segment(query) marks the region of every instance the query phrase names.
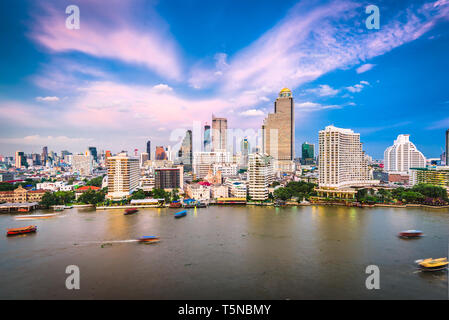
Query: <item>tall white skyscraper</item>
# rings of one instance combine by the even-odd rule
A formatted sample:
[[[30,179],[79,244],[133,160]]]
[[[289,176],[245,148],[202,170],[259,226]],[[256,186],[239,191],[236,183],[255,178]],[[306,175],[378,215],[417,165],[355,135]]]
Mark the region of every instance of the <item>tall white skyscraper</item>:
[[[352,132],[354,130],[338,128],[333,126],[329,126],[319,132],[319,184],[320,188],[337,188],[376,183],[377,181],[372,181],[367,157],[362,149],[362,144],[360,141],[360,134]]]
[[[225,118],[217,118],[214,116],[212,116],[212,151],[226,151],[227,147],[227,119]]]
[[[139,186],[139,180],[140,176],[139,169],[139,159],[128,157],[125,152],[113,157],[109,157],[107,162],[108,168],[108,192],[107,199],[119,199],[128,198],[131,193]]]
[[[426,158],[416,147],[409,139],[410,135],[406,134],[400,134],[394,142],[394,145],[387,148],[384,153],[384,170],[388,172],[395,173],[410,174],[410,168],[422,168],[426,167]]]

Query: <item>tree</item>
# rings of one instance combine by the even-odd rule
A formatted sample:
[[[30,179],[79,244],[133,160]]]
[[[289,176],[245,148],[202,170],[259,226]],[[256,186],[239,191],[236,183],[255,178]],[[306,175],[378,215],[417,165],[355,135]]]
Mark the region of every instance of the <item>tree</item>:
[[[283,201],[289,200],[292,196],[292,195],[291,191],[287,188],[282,188],[282,187],[275,190],[274,191],[274,198],[276,199],[285,200]]]
[[[78,199],[79,202],[88,204],[92,204],[96,205],[98,203],[103,202],[105,198],[105,194],[102,191],[96,192],[92,190],[85,191],[87,192],[82,193]]]
[[[54,205],[58,205],[59,204],[59,200],[58,199],[54,194],[50,192],[46,192],[42,197],[41,202],[40,200],[40,205],[46,208],[48,208]]]
[[[99,176],[97,177],[92,179],[86,182],[86,185],[89,186],[93,186],[100,187],[102,186],[103,176]]]
[[[169,202],[170,200],[170,193],[167,192],[163,189],[153,189],[152,194],[153,192],[153,197],[156,199],[165,199],[166,202]]]
[[[132,200],[145,199],[146,197],[145,192],[142,190],[140,189],[132,193],[131,197],[130,195],[130,200]]]
[[[172,190],[171,195],[171,199],[172,201],[176,201],[179,200],[179,196],[178,192],[179,192],[177,188],[176,188]]]

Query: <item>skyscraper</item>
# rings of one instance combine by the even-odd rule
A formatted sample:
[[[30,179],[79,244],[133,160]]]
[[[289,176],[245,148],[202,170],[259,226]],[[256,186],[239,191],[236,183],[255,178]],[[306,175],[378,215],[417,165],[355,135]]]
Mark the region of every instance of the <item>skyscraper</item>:
[[[410,135],[406,134],[400,134],[394,142],[394,145],[387,148],[384,152],[384,170],[391,173],[395,173],[410,174],[410,168],[426,168],[426,158],[416,147],[409,139]]]
[[[370,171],[368,165],[368,161],[362,148],[362,144],[360,141],[360,134],[356,133],[349,129],[343,129],[332,126],[328,126],[319,132],[319,186],[326,188],[338,188],[348,186],[369,184],[374,182],[370,178]]]
[[[24,154],[24,152],[18,151],[16,151],[15,156],[15,166],[16,168],[20,168],[24,166],[27,166],[27,162],[26,157]]]
[[[155,160],[168,160],[168,159],[167,155],[163,146],[156,146],[155,155]]]
[[[449,166],[449,129],[447,129],[446,132],[446,165]]]
[[[94,161],[96,162],[98,161],[98,157],[97,148],[95,147],[88,147],[88,150]]]
[[[285,88],[280,91],[279,95],[274,104],[274,113],[268,114],[268,117],[264,121],[262,128],[263,147],[262,152],[272,156],[277,163],[276,166],[282,171],[291,171],[295,154],[294,145],[295,145],[294,140],[295,127],[294,120],[294,103],[291,90]]]
[[[212,151],[216,152],[219,151],[225,151],[227,148],[227,119],[225,118],[216,118],[213,114],[212,119]]]
[[[211,150],[211,140],[210,127],[211,126],[206,123],[204,127],[204,144],[203,146],[204,150],[202,151],[206,152],[210,152]]]
[[[128,198],[133,191],[138,187],[140,175],[139,170],[139,159],[128,157],[126,153],[122,153],[116,156],[108,158],[108,190],[107,199],[119,199]]]
[[[149,157],[149,161],[151,158],[151,142],[149,139],[146,144],[146,153],[148,153]]]
[[[307,142],[304,142],[302,145],[302,157],[301,155],[302,164],[306,165],[314,163],[315,154],[314,153],[314,144],[311,144]]]
[[[46,146],[44,146],[42,150],[41,161],[42,165],[45,166],[47,162],[48,156],[48,147]]]
[[[178,152],[178,159],[179,163],[184,165],[186,171],[191,171],[192,167],[192,132],[191,130],[187,130],[185,138],[184,138],[180,148]]]

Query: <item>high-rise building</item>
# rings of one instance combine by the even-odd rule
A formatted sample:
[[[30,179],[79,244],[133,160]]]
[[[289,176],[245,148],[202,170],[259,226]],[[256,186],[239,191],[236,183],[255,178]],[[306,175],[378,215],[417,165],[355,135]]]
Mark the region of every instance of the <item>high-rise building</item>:
[[[362,144],[360,141],[360,134],[352,132],[354,130],[338,128],[333,126],[329,126],[319,132],[319,188],[339,188],[347,186],[367,185],[379,182],[372,180],[367,158],[362,148]]]
[[[156,146],[155,155],[155,160],[168,160],[168,159],[167,155],[163,146]]]
[[[243,168],[247,168],[249,159],[249,154],[250,146],[247,138],[246,137],[242,140],[241,145],[241,153],[240,164]]]
[[[248,174],[248,193],[251,200],[259,201],[263,201],[268,199],[269,191],[268,189],[270,184],[273,182],[274,174],[273,169],[273,158],[266,154],[257,153],[253,153],[249,155]]]
[[[206,152],[210,152],[211,150],[211,131],[210,133],[211,126],[206,123],[204,127],[204,140],[203,151]]]
[[[183,166],[179,166],[172,168],[155,168],[155,188],[160,189],[183,189],[184,185],[183,184]]]
[[[183,164],[186,171],[191,171],[192,169],[193,156],[192,149],[192,132],[191,130],[187,130],[186,135],[182,142],[181,146],[178,152],[178,157],[177,161],[181,164]]]
[[[426,168],[426,158],[416,147],[409,139],[410,135],[406,134],[400,134],[394,142],[394,145],[387,148],[384,153],[384,170],[390,173],[396,173],[409,174],[410,168]]]
[[[302,164],[306,165],[313,164],[314,162],[315,157],[314,150],[314,144],[311,144],[307,142],[304,142],[302,145],[302,154],[301,161],[302,159]]]
[[[446,166],[449,166],[449,129],[447,129],[446,134],[446,144],[445,153],[445,157],[446,163],[445,161]]]
[[[82,176],[88,176],[92,174],[93,170],[93,157],[89,154],[83,154],[79,155],[73,155],[71,160],[72,170],[73,172],[77,172]]]
[[[24,153],[25,152],[17,151],[16,150],[15,157],[15,167],[18,168],[25,167],[28,165],[26,157]]]
[[[93,159],[93,161],[98,162],[98,156],[97,149],[98,148],[90,146],[92,147],[88,147],[88,151],[92,157]]]
[[[295,155],[294,142],[295,138],[294,107],[294,103],[291,90],[285,88],[280,91],[279,95],[274,104],[274,113],[269,113],[262,126],[262,137],[263,143],[262,152],[267,154],[273,157],[275,161],[275,166],[281,171],[290,171],[294,170],[293,162]]]
[[[145,152],[143,153],[141,153],[140,156],[140,165],[142,168],[145,164],[145,162],[149,160],[149,154]]]
[[[213,114],[212,119],[212,151],[225,151],[227,148],[227,119],[225,118],[216,118]]]
[[[150,160],[151,158],[151,142],[149,139],[146,144],[146,153],[148,153],[149,157]]]
[[[46,146],[44,146],[42,150],[41,161],[41,162],[44,167],[47,163],[48,155],[48,147]]]
[[[121,153],[116,156],[109,157],[107,162],[108,172],[108,199],[121,199],[128,198],[131,194],[139,185],[139,180],[140,176],[139,169],[139,159],[130,157],[125,153]]]

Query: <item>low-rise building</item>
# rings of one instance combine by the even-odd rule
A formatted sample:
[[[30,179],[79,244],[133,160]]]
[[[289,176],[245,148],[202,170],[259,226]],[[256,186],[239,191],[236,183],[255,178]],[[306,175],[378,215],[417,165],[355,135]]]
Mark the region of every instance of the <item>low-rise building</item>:
[[[411,176],[411,184],[414,185],[421,183],[437,185],[447,189],[449,192],[449,166],[437,166],[439,167],[416,168],[411,168],[412,175]]]
[[[0,191],[0,202],[15,203],[23,203],[40,202],[43,195],[47,192],[44,190],[30,190],[24,189],[21,185],[13,191]]]
[[[197,200],[203,202],[209,202],[210,200],[211,191],[211,187],[210,185],[202,184],[196,183],[198,184],[190,184],[186,185],[186,194],[189,198]]]
[[[222,198],[227,198],[229,195],[228,187],[226,185],[218,184],[213,184],[215,185],[211,186],[211,196],[213,199]]]

